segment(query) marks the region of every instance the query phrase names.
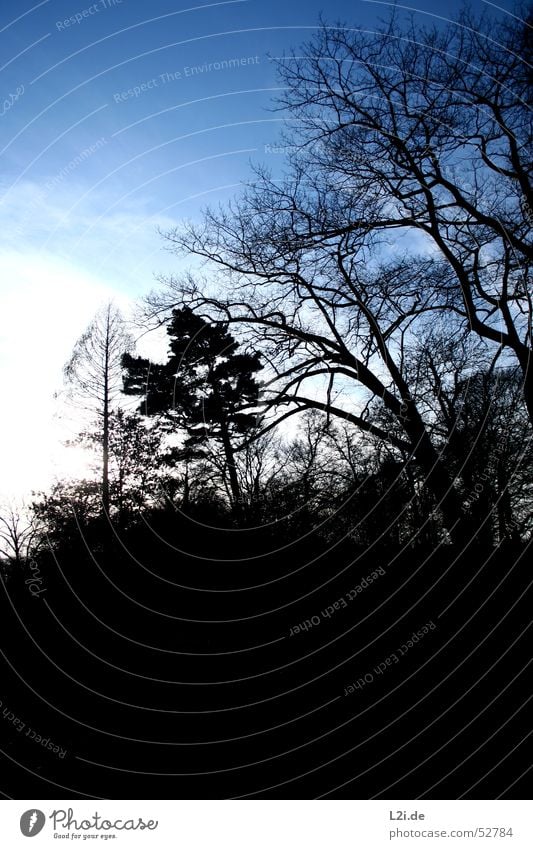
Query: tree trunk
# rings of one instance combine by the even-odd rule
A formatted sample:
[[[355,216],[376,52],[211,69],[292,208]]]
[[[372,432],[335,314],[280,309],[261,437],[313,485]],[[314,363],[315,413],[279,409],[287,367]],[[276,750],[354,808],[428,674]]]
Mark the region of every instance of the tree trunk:
[[[224,419],[221,423],[221,436],[227,464],[234,511],[238,515],[241,511],[241,505],[242,501],[240,488],[235,463],[234,453],[227,426],[227,423]]]
[[[102,498],[103,510],[106,516],[109,516],[110,500],[109,475],[109,418],[110,414],[109,405],[109,353],[110,340],[109,336],[110,330],[108,313],[108,320],[106,328],[105,353],[104,370],[104,395],[103,418],[103,445],[102,468]]]
[[[527,361],[521,361],[523,376],[523,392],[526,406],[531,423],[533,427],[533,355],[530,350],[528,353]]]
[[[182,510],[186,511],[189,507],[190,503],[190,495],[189,472],[189,465],[186,461],[185,468],[185,472],[183,489],[182,506]]]
[[[464,538],[464,524],[460,500],[452,479],[431,440],[420,415],[412,401],[408,403],[408,417],[403,419],[402,423],[413,447],[413,454],[416,461],[425,475],[424,484],[433,495],[436,500],[444,518],[445,526],[453,542],[458,542]]]

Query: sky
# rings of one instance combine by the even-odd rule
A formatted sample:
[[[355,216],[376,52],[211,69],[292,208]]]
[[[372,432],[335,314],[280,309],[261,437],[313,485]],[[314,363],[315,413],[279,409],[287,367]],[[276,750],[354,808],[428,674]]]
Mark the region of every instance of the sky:
[[[75,426],[53,398],[62,385],[62,368],[75,342],[101,304],[111,299],[125,311],[154,286],[154,276],[175,271],[178,265],[159,234],[185,218],[197,220],[204,205],[227,201],[250,176],[252,163],[263,162],[275,171],[282,168],[282,155],[274,150],[284,117],[272,105],[280,90],[274,61],[311,37],[322,13],[328,22],[373,30],[388,13],[390,4],[365,0],[290,0],[227,0],[202,4],[192,0],[41,0],[1,0],[0,11],[0,375],[4,398],[0,438],[0,498],[25,495],[46,486],[56,476],[83,471],[83,459],[62,445]],[[436,22],[457,12],[458,4],[429,1],[410,6],[419,22]],[[481,0],[473,0],[474,12],[493,5]],[[144,339],[142,353],[151,353],[150,340]],[[509,11],[513,6],[502,0],[498,7]]]

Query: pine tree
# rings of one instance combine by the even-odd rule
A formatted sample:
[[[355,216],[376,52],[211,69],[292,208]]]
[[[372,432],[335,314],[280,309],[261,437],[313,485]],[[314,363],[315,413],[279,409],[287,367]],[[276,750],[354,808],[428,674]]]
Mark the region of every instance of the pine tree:
[[[147,415],[164,415],[172,426],[185,429],[187,436],[181,452],[182,457],[192,456],[212,441],[219,442],[224,460],[224,470],[234,510],[238,511],[241,500],[241,491],[235,460],[235,440],[247,434],[256,423],[256,414],[248,411],[258,403],[259,385],[254,376],[262,367],[258,352],[237,352],[240,346],[224,324],[209,323],[186,307],[173,311],[167,330],[170,340],[169,358],[165,364],[151,364],[148,360],[127,355],[122,359],[125,370],[124,390],[126,394],[144,395],[139,411]]]

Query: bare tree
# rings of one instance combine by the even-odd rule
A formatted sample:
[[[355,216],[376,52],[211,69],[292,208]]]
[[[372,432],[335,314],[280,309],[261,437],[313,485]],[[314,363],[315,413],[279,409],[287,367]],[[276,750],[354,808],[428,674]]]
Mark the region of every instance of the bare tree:
[[[323,26],[317,38],[299,56],[281,64],[281,75],[289,91],[284,103],[299,122],[298,151],[293,160],[299,178],[311,174],[326,196],[336,186],[339,198],[336,210],[327,201],[325,215],[316,203],[299,218],[299,230],[305,238],[324,241],[345,234],[356,234],[361,247],[371,248],[389,235],[413,254],[432,246],[446,267],[456,295],[452,304],[475,334],[511,353],[521,368],[526,405],[533,422],[532,297],[529,276],[533,251],[531,232],[533,217],[531,98],[532,14],[530,4],[522,15],[500,20],[489,15],[475,19],[465,11],[454,25],[425,29],[413,25],[402,28],[394,14],[384,31],[369,34],[346,28]]]
[[[122,390],[122,358],[125,353],[132,351],[133,339],[127,331],[123,316],[113,304],[108,303],[96,315],[86,330],[76,343],[71,357],[64,369],[64,376],[72,398],[84,409],[96,414],[102,436],[102,502],[105,513],[109,513],[110,499],[109,466],[110,450],[110,416]]]
[[[13,565],[20,566],[30,555],[39,540],[39,524],[35,517],[22,506],[11,503],[5,503],[0,510],[0,556]]]
[[[185,299],[190,305],[245,327],[254,344],[261,347],[274,377],[263,385],[263,404],[277,413],[275,419],[264,430],[303,410],[316,409],[340,418],[408,453],[422,468],[427,482],[452,526],[457,519],[460,509],[452,481],[431,439],[430,432],[406,379],[405,341],[416,317],[420,322],[440,309],[447,296],[447,280],[432,259],[409,263],[376,264],[370,270],[356,261],[357,248],[350,245],[350,237],[345,235],[325,244],[303,244],[294,234],[281,206],[275,216],[270,193],[259,197],[262,214],[252,215],[246,198],[243,207],[221,221],[211,218],[201,233],[173,234],[172,238],[206,256],[213,255],[215,241],[224,244],[224,254],[217,254],[217,261],[231,271],[239,290],[223,295],[203,289],[190,280],[173,280],[164,298]],[[381,426],[372,402],[384,407],[398,422],[399,432]],[[423,287],[431,279],[434,286]]]
[[[429,31],[399,30],[394,16],[387,30],[371,36],[346,28],[325,26],[300,59],[293,56],[281,69],[288,91],[285,104],[297,122],[288,177],[280,181],[258,167],[255,181],[238,201],[219,211],[208,210],[201,226],[185,225],[166,235],[176,249],[208,260],[224,274],[223,287],[187,279],[173,279],[147,303],[156,312],[183,300],[200,312],[237,325],[262,349],[274,376],[264,395],[279,421],[304,409],[322,409],[383,440],[414,459],[452,527],[460,513],[460,497],[433,435],[433,417],[411,387],[407,343],[427,330],[439,315],[445,315],[450,335],[465,327],[516,357],[522,371],[525,401],[533,419],[530,360],[532,319],[531,295],[525,280],[531,259],[530,227],[521,210],[521,198],[529,198],[531,129],[524,101],[529,90],[521,59],[510,49],[522,26],[498,30],[496,43],[489,40],[490,21],[468,28],[466,16],[458,26]],[[396,429],[380,425],[379,408],[395,419]]]
[[[439,448],[459,484],[463,512],[469,516],[471,534],[488,542],[500,541],[528,534],[533,479],[531,469],[533,435],[526,409],[521,401],[523,391],[520,367],[496,367],[497,358],[491,357],[486,345],[477,338],[448,335],[445,327],[436,324],[425,335],[408,345],[408,380],[431,429],[432,439]]]

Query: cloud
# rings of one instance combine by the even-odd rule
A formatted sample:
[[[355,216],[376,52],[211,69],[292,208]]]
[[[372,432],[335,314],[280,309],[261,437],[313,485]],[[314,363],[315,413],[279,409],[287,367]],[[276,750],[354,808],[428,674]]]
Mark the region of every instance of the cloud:
[[[117,290],[140,294],[150,288],[154,273],[158,273],[175,265],[164,248],[158,229],[169,229],[176,223],[165,214],[159,214],[150,199],[133,197],[121,198],[120,192],[101,188],[94,190],[72,179],[48,189],[50,177],[37,182],[23,181],[12,187],[4,185],[0,197],[0,244],[11,250],[15,245],[20,250],[39,251],[45,255],[67,260],[86,270],[113,281],[113,285]]]
[[[156,224],[164,229],[174,223],[169,219],[150,216],[147,201],[133,200],[113,206],[119,198],[103,192],[93,192],[71,179],[48,190],[46,179],[39,183],[23,181],[13,189],[4,187],[0,200],[0,378],[4,396],[4,414],[0,427],[0,494],[22,494],[36,487],[43,487],[56,475],[68,474],[72,455],[67,456],[61,442],[72,435],[73,422],[58,419],[54,393],[62,387],[62,368],[76,340],[86,327],[101,304],[111,300],[127,315],[131,312],[134,298],[152,288],[153,273],[161,271],[170,260],[156,231]],[[151,344],[143,343],[144,353],[148,353]],[[75,465],[80,470],[80,457]]]
[[[0,378],[4,400],[4,413],[1,426],[0,463],[2,471],[2,491],[21,493],[34,486],[41,486],[57,471],[57,450],[60,446],[61,424],[55,419],[56,407],[53,396],[62,384],[62,368],[75,342],[100,304],[110,299],[117,301],[117,293],[110,284],[65,261],[33,253],[11,252],[0,253],[0,274],[3,284],[0,302]],[[118,306],[127,307],[128,301],[123,295]]]

